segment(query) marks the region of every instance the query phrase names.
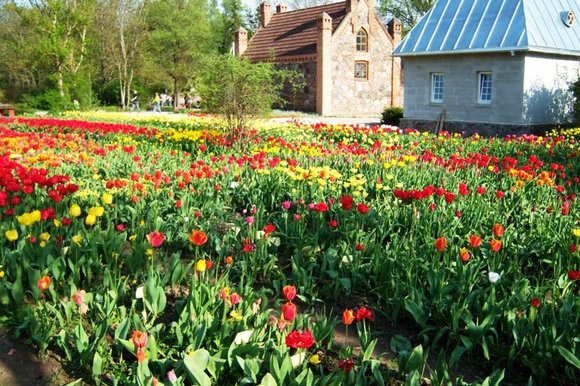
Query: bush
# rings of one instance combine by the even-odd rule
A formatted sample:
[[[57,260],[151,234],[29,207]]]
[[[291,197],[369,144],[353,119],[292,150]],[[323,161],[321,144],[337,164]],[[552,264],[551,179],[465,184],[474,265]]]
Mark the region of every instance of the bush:
[[[58,112],[72,109],[74,107],[71,102],[60,96],[57,90],[48,90],[42,94],[36,95],[24,95],[22,99],[22,109],[33,109],[46,110],[52,112]]]
[[[220,114],[226,119],[229,130],[228,139],[233,140],[245,140],[249,123],[258,116],[266,114],[271,110],[272,105],[280,99],[279,93],[282,83],[274,81],[279,73],[272,64],[266,63],[253,64],[247,60],[228,55],[214,57],[207,57],[202,75],[197,80],[196,88],[201,98],[203,108],[209,112]]]
[[[400,122],[400,120],[403,116],[404,111],[402,107],[388,107],[384,111],[383,110],[381,123],[389,125],[398,126]]]

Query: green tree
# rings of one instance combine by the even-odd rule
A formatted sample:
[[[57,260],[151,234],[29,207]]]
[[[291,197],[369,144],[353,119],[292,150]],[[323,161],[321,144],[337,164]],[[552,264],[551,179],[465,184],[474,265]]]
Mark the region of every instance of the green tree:
[[[0,33],[4,41],[0,50],[9,54],[3,56],[3,64],[9,68],[9,81],[13,84],[27,85],[29,91],[37,93],[55,86],[59,98],[64,102],[70,97],[70,91],[87,84],[81,81],[87,69],[86,62],[89,39],[88,33],[94,1],[90,0],[30,0],[26,3],[19,1],[5,1],[2,9],[2,18],[8,21],[11,30],[3,29]]]
[[[216,50],[215,43],[208,19],[207,4],[206,0],[157,0],[152,2],[148,14],[148,59],[149,63],[148,74],[149,80],[160,86],[167,80],[171,81],[173,85],[174,101],[174,110],[177,110],[180,92],[199,71],[201,59],[207,54]]]
[[[241,0],[222,0],[223,14],[222,13],[223,22],[223,26],[222,39],[220,49],[220,53],[230,53],[232,46],[235,32],[241,27],[245,27],[244,22],[245,8]]]
[[[26,11],[21,13],[23,20],[24,26],[39,33],[40,39],[37,53],[41,57],[47,58],[53,67],[53,74],[59,95],[64,98],[67,91],[66,78],[71,79],[79,74],[86,58],[88,41],[87,31],[91,20],[90,16],[93,9],[94,1],[86,0],[29,0],[30,6]]]
[[[431,9],[436,0],[380,0],[379,7],[379,12],[383,15],[391,15],[399,20],[403,23],[404,31],[408,31],[414,27],[421,17]]]
[[[29,30],[22,27],[22,20],[13,2],[2,1],[0,11],[0,81],[6,98],[13,101],[19,99],[22,94],[36,92],[46,87],[47,79],[46,75],[50,70],[49,66],[39,60],[35,60],[36,46],[40,45],[40,36],[33,30]]]
[[[94,15],[94,27],[92,31],[95,41],[95,66],[99,75],[101,84],[107,83],[111,79],[118,84],[119,101],[123,109],[127,108],[136,71],[141,61],[143,49],[143,45],[147,35],[146,14],[149,0],[97,0],[96,9]]]
[[[284,74],[275,69],[273,65],[268,63],[261,63],[253,64],[247,60],[230,55],[221,55],[206,58],[204,69],[196,81],[196,87],[202,99],[202,105],[207,111],[222,115],[227,121],[229,139],[243,145],[242,139],[247,139],[247,131],[250,121],[269,112],[273,104],[279,101],[282,82],[278,78]]]

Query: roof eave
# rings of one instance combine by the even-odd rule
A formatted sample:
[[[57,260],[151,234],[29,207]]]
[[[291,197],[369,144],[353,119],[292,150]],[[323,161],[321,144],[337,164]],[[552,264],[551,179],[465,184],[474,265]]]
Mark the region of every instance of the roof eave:
[[[450,50],[434,51],[401,52],[394,52],[393,56],[405,57],[406,56],[425,56],[448,55],[467,54],[490,53],[513,52],[522,52],[529,51],[528,47],[504,47],[500,48],[494,47],[492,48],[463,49]]]
[[[571,56],[580,57],[580,50],[573,50],[556,48],[548,47],[533,46],[529,47],[529,52],[534,52],[550,54],[556,55],[567,56]]]

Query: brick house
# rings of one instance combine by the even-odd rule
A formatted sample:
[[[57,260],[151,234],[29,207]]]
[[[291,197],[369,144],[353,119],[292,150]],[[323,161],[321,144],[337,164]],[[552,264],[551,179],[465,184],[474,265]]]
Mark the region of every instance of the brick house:
[[[347,0],[347,1],[291,11],[284,5],[278,5],[273,13],[269,2],[260,4],[260,27],[249,42],[246,31],[241,27],[236,33],[234,46],[235,54],[256,62],[273,62],[282,67],[298,71],[304,74],[306,86],[289,99],[290,108],[303,111],[314,111],[323,116],[377,116],[387,107],[401,105],[401,72],[400,59],[392,56],[394,48],[401,40],[401,22],[392,19],[386,28],[376,14],[374,0]]]

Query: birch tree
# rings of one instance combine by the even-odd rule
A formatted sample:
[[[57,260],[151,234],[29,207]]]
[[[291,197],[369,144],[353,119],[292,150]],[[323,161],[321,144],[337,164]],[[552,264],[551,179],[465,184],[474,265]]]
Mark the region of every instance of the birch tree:
[[[144,0],[98,0],[95,15],[95,27],[96,37],[99,41],[99,47],[102,70],[105,74],[109,74],[119,84],[119,96],[122,108],[126,109],[128,105],[136,69],[141,59],[144,42],[147,35],[146,12],[150,1]]]

